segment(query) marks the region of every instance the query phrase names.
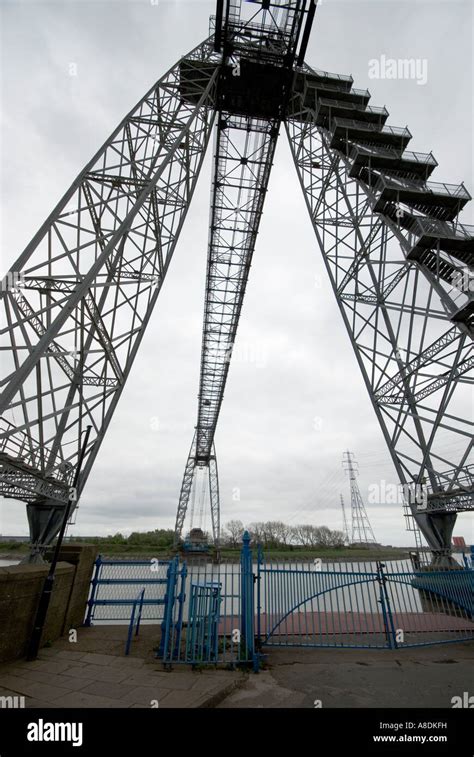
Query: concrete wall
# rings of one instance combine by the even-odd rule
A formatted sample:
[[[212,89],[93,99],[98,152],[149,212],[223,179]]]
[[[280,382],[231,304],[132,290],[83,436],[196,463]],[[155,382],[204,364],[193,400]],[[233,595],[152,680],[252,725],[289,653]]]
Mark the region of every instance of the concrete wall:
[[[62,633],[66,633],[71,628],[77,628],[83,623],[85,614],[86,605],[89,594],[90,584],[95,562],[98,552],[97,547],[93,545],[68,543],[62,547],[60,554],[60,560],[75,566],[75,574],[72,588],[68,603],[67,611],[64,616]],[[47,553],[45,558],[50,559],[51,555]]]
[[[41,591],[48,572],[48,565],[25,565],[0,568],[0,663],[25,656],[32,630]],[[67,544],[61,549],[60,560],[57,566],[54,586],[41,644],[53,641],[70,629],[79,627],[83,622],[91,577],[97,550],[94,545],[83,545]]]

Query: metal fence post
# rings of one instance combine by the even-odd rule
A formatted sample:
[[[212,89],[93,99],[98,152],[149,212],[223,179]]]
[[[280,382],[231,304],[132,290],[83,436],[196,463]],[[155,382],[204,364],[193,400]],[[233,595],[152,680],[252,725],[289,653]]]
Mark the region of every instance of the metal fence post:
[[[242,538],[243,546],[241,552],[241,643],[245,652],[245,659],[249,661],[254,660],[255,651],[254,642],[254,578],[252,568],[252,552],[250,546],[250,535],[246,530]]]
[[[398,644],[397,643],[396,636],[386,583],[387,579],[383,569],[386,566],[381,562],[377,562],[377,577],[380,587],[380,599],[386,636],[388,644],[390,649],[397,648]]]
[[[95,564],[93,577],[91,581],[91,595],[87,603],[88,607],[86,616],[83,626],[90,626],[93,615],[93,611],[98,585],[98,581],[100,570],[102,563],[102,556],[98,555]]]
[[[259,542],[257,549],[257,623],[256,646],[257,653],[260,653],[262,645],[261,638],[261,568],[264,559],[262,546]]]
[[[184,604],[186,597],[186,590],[187,566],[184,561],[180,573],[180,578],[181,578],[179,591],[177,599],[178,603],[178,616],[175,628],[176,634],[174,652],[174,656],[179,659],[182,633],[183,619]]]
[[[168,653],[171,661],[173,655],[172,643],[170,643],[170,635],[172,632],[172,625],[176,584],[177,580],[177,575],[179,567],[179,559],[177,555],[170,563],[167,572],[167,584],[166,588],[164,618],[161,626],[162,632],[158,655],[165,663]]]

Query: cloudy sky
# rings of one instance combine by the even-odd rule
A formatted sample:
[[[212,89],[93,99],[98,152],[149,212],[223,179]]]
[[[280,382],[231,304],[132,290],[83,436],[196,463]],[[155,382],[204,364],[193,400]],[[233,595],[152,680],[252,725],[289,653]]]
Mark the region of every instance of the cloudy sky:
[[[395,475],[327,279],[283,134],[278,146],[216,439],[220,479],[222,521],[279,519],[341,528],[340,492],[349,506],[349,488],[340,463],[344,449],[353,450],[359,463],[361,492],[366,501],[370,484],[395,481]],[[2,272],[7,270],[77,174],[133,104],[179,58],[208,35],[208,16],[214,12],[214,2],[205,0],[56,0],[1,0],[1,103],[2,119],[1,170]],[[187,221],[148,331],[83,496],[72,534],[91,535],[173,526],[182,475],[196,419],[209,206],[211,155],[209,151]],[[317,68],[353,75],[356,87],[371,89],[371,105],[387,105],[390,125],[409,126],[414,136],[409,149],[433,152],[439,163],[434,180],[464,183],[473,194],[473,35],[472,1],[322,0],[317,12],[306,61]],[[412,536],[406,534],[400,505],[367,505],[377,540],[389,544],[412,544]],[[371,61],[382,57],[425,61],[420,79],[370,79]],[[27,533],[23,503],[1,502],[0,533]],[[460,516],[455,532],[473,541],[473,516]],[[463,213],[464,222],[473,224],[472,202]]]

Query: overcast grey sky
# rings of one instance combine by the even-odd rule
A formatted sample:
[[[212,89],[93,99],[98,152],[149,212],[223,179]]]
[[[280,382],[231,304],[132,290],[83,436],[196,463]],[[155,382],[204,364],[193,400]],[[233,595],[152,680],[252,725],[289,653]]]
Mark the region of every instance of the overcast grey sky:
[[[222,521],[279,519],[341,528],[340,491],[349,506],[349,487],[341,466],[342,452],[349,447],[359,461],[361,491],[366,501],[368,486],[381,480],[396,483],[395,474],[328,281],[286,144],[282,133],[267,198],[216,439],[221,491]],[[2,122],[1,167],[2,272],[7,270],[86,162],[134,103],[176,60],[206,37],[214,0],[39,1],[1,0],[1,100]],[[196,418],[208,228],[211,156],[209,150],[189,215],[149,328],[82,498],[73,533],[90,535],[173,526],[181,480]],[[314,67],[354,76],[354,86],[371,89],[371,104],[388,106],[391,126],[409,126],[414,136],[409,149],[433,152],[439,163],[433,180],[464,183],[473,194],[473,2],[374,0],[370,2],[325,0],[319,4],[306,59]],[[377,540],[385,543],[410,544],[400,505],[367,506]],[[426,61],[427,81],[369,78],[370,59],[414,58]],[[0,533],[27,533],[23,503],[0,501]],[[473,542],[473,514],[460,516],[455,532]],[[464,222],[473,223],[472,202],[463,213]],[[241,501],[232,498],[238,488]]]

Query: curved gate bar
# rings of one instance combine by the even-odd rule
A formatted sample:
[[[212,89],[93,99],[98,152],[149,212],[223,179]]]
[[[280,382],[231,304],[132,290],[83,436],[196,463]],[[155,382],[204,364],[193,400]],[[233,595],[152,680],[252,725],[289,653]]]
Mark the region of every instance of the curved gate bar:
[[[278,622],[264,638],[269,639],[284,620],[288,617],[299,607],[314,599],[315,597],[322,596],[334,590],[338,590],[347,586],[353,586],[358,584],[369,583],[370,580],[377,580],[377,573],[371,572],[363,573],[357,575],[364,575],[364,578],[333,586],[318,592],[310,596],[305,598],[300,602],[292,607]],[[350,575],[348,572],[344,572],[333,574],[329,571],[318,571],[317,575]],[[306,571],[307,574],[313,575],[313,571]],[[295,571],[286,571],[289,573]]]

